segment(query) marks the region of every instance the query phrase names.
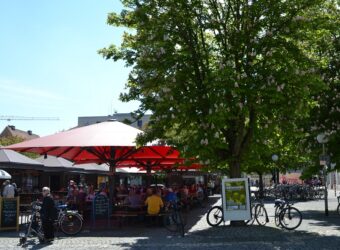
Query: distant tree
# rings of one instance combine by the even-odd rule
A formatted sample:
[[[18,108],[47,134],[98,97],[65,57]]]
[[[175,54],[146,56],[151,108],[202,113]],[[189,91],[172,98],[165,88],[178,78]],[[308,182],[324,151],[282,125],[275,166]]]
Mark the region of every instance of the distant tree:
[[[261,136],[278,127],[283,131],[294,127],[295,121],[307,115],[312,104],[311,95],[325,88],[318,69],[322,61],[314,55],[312,46],[319,33],[326,28],[318,24],[327,18],[328,1],[316,0],[294,0],[290,1],[262,0],[250,1],[232,0],[122,0],[125,7],[120,14],[112,13],[108,15],[108,24],[116,26],[122,26],[130,29],[130,33],[124,33],[123,41],[120,47],[112,45],[99,51],[105,59],[124,60],[127,66],[132,68],[126,87],[130,92],[120,95],[123,101],[137,100],[141,103],[136,115],[141,115],[150,110],[152,114],[146,133],[138,139],[142,143],[158,138],[163,138],[169,143],[177,146],[186,156],[199,158],[202,163],[227,170],[231,177],[241,177],[241,163],[244,162],[251,144],[264,144],[268,138]],[[317,9],[321,10],[312,16],[308,13]]]
[[[5,146],[6,146],[17,143],[23,142],[24,140],[23,138],[16,136],[11,136],[9,137],[4,137],[0,138],[0,145]]]
[[[4,137],[0,138],[0,145],[2,146],[6,146],[22,142],[24,141],[24,139],[20,137],[16,136],[11,136],[9,137]],[[23,154],[30,158],[35,159],[35,158],[39,157],[39,155],[34,153],[21,153]]]
[[[132,121],[130,119],[126,118],[122,121],[122,122],[128,125],[131,125],[132,123]]]

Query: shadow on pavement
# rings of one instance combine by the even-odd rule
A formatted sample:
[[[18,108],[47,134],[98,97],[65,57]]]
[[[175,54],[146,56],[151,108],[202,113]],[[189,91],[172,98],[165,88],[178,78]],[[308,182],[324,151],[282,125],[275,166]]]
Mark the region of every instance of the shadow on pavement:
[[[303,217],[304,220],[309,221],[307,222],[311,225],[323,227],[334,226],[336,227],[336,229],[340,230],[340,215],[339,215],[335,212],[331,211],[329,212],[329,216],[325,216],[325,215],[324,211],[307,210],[303,210],[305,211],[302,211]],[[340,250],[340,245],[339,248]]]
[[[121,244],[119,247],[135,250],[140,249],[218,249],[289,249],[339,249],[340,242],[340,238],[335,236],[321,236],[318,234],[301,231],[292,231],[294,232],[285,231],[279,228],[256,226],[233,227],[229,226],[220,226],[218,227],[210,228],[192,233],[187,234],[184,238],[180,237],[166,237],[162,240],[158,237],[150,237],[143,239],[137,239],[137,241],[132,244]]]

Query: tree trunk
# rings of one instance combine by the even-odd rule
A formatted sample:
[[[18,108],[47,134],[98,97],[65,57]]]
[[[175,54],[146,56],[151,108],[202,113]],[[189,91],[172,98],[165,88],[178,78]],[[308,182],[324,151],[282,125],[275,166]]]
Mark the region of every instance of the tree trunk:
[[[147,181],[146,186],[149,187],[150,187],[152,180],[151,170],[151,166],[149,164],[146,166],[147,176]]]
[[[231,161],[229,170],[230,174],[230,178],[240,178],[241,176],[241,172],[240,165],[241,167],[240,159],[235,159]]]
[[[262,173],[258,173],[259,175],[259,195],[260,199],[263,199],[264,198],[263,181],[263,175]]]

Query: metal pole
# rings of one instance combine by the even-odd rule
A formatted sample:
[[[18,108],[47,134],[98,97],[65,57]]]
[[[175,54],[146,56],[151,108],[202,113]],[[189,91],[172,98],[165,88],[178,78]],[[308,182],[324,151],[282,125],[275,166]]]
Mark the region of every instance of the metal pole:
[[[337,181],[337,170],[335,170],[335,175],[334,179],[335,183],[334,187],[335,197],[336,197]]]
[[[324,193],[325,199],[325,216],[328,216],[329,215],[328,210],[328,199],[327,182],[327,162],[326,160],[324,167],[324,172],[323,170],[324,176],[324,185],[325,189]],[[323,149],[323,154],[325,157],[325,148],[324,143],[322,143]]]

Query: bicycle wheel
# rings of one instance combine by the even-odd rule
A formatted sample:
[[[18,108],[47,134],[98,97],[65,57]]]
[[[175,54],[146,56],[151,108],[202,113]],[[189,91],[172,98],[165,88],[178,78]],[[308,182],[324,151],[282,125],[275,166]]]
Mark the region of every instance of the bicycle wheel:
[[[257,206],[253,205],[251,207],[251,219],[244,222],[248,225],[252,225],[254,222],[255,221],[256,207]]]
[[[256,206],[255,213],[255,217],[258,224],[263,226],[267,224],[269,220],[268,219],[267,211],[266,210],[264,206],[260,204]]]
[[[302,221],[302,215],[300,211],[297,208],[293,207],[288,207],[284,209],[283,209],[279,215],[279,219],[281,226],[288,230],[292,230],[295,229],[300,226],[300,225]]]
[[[60,221],[60,227],[63,233],[64,233],[67,235],[75,235],[79,233],[82,229],[83,223],[83,221],[80,215],[75,213],[65,213],[67,214],[63,215]]]
[[[223,212],[222,207],[218,206],[214,206],[208,211],[207,218],[207,223],[211,226],[217,226],[222,222],[223,218]]]
[[[337,214],[340,215],[340,202],[337,207]]]
[[[275,224],[277,227],[281,226],[280,224],[279,215],[282,210],[281,211],[281,206],[280,208],[279,206],[275,208],[275,212],[274,217],[275,215],[274,219],[275,217]]]

